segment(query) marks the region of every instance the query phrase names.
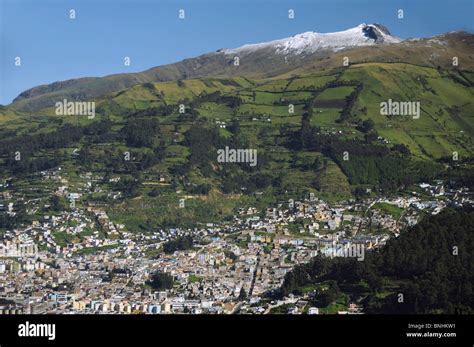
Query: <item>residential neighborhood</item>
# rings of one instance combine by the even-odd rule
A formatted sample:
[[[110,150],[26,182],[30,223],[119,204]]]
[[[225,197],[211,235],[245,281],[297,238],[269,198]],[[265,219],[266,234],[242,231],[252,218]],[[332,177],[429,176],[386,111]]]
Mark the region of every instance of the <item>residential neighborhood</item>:
[[[473,204],[472,193],[465,189],[444,188],[443,182],[419,185],[419,191],[397,197],[346,201],[336,204],[325,203],[312,193],[300,200],[291,200],[263,210],[252,207],[239,210],[232,220],[221,224],[212,223],[191,229],[170,228],[139,234],[128,231],[126,227],[110,219],[105,209],[99,206],[90,206],[80,197],[94,186],[85,183],[83,190],[73,191],[59,171],[43,173],[42,179],[58,181],[60,185],[54,194],[69,198],[71,210],[54,215],[43,215],[25,228],[5,231],[0,241],[0,314],[45,313],[125,314],[130,313],[157,314],[183,313],[198,314],[269,314],[282,307],[289,307],[288,314],[320,314],[320,309],[309,306],[307,294],[275,301],[268,298],[267,294],[280,287],[286,274],[297,265],[306,263],[319,254],[328,257],[355,257],[362,262],[366,253],[384,245],[390,238],[397,237],[403,228],[415,225],[422,215],[435,215],[449,205]],[[11,194],[8,189],[8,182],[3,182],[2,206],[8,206],[6,213],[15,214],[15,203],[28,198]],[[168,274],[173,280],[172,288],[157,290],[148,284],[150,277],[157,272]],[[192,237],[192,248],[163,252],[163,245],[183,237]],[[346,311],[337,312],[343,314],[361,314],[358,303],[349,303]],[[30,210],[35,211],[35,200],[25,201]]]

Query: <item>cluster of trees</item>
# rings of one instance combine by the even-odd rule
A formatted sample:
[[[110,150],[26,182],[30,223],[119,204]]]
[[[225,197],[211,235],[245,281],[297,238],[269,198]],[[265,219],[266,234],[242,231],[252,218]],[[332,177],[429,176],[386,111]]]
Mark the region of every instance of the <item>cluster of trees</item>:
[[[337,281],[331,280],[326,283],[322,286],[316,289],[310,296],[310,301],[312,306],[321,307],[326,307],[337,300],[341,294],[341,291],[338,286]]]
[[[329,298],[316,292],[313,300],[320,300],[319,305],[324,306],[336,299],[339,287],[354,300],[361,299],[367,312],[376,313],[474,313],[474,264],[472,260],[474,245],[474,209],[470,207],[459,210],[448,209],[437,215],[427,217],[419,224],[401,233],[399,237],[390,240],[380,251],[366,253],[364,262],[353,258],[326,258],[318,255],[308,264],[299,265],[286,275],[283,284],[276,295],[283,296],[293,293],[301,293],[301,288],[310,284],[332,283]],[[383,291],[391,291],[390,295],[382,298],[377,294]]]
[[[226,169],[222,175],[222,191],[227,194],[232,193],[245,193],[249,194],[259,190],[261,190],[273,185],[277,184],[274,177],[264,173],[258,173],[251,175],[243,173],[243,175],[241,170],[231,169]],[[244,192],[241,188],[245,188]]]
[[[157,135],[159,134],[160,128],[158,120],[153,118],[131,118],[127,120],[127,121],[121,131],[126,144],[131,147],[153,147],[153,145]]]
[[[303,150],[308,149],[314,148],[317,144],[317,139],[319,131],[320,133],[320,128],[315,126],[311,126],[311,119],[312,115],[310,111],[306,111],[302,116],[301,127],[298,134],[299,136],[294,139],[299,140],[296,146]]]
[[[458,167],[450,168],[445,174],[446,180],[452,180],[451,186],[454,188],[467,187],[470,191],[474,190],[474,172],[471,168],[471,166],[464,167]],[[470,161],[474,161],[474,159]]]
[[[59,165],[64,158],[62,155],[58,154],[53,157],[47,157],[31,158],[23,156],[20,160],[9,158],[5,161],[3,166],[2,164],[2,169],[5,170],[18,177],[24,176],[36,172],[46,170],[53,168]]]
[[[10,138],[0,141],[0,156],[4,157],[4,161],[2,166],[2,170],[18,176],[25,175],[39,171],[50,169],[56,167],[66,158],[65,154],[58,151],[59,149],[71,146],[78,142],[86,135],[89,142],[102,142],[111,139],[110,131],[112,124],[109,120],[103,120],[86,126],[73,126],[68,124],[60,127],[55,131],[31,135],[22,135]],[[41,150],[50,150],[54,151],[50,156],[46,155],[39,156],[35,155]]]
[[[173,240],[171,240],[163,244],[163,249],[165,253],[172,253],[179,250],[185,250],[192,249],[193,247],[193,238],[189,235],[185,235],[187,236],[181,236]]]
[[[370,310],[400,313],[428,313],[440,311],[446,313],[474,313],[474,264],[472,260],[474,245],[474,210],[471,206],[460,210],[448,209],[437,215],[428,217],[421,223],[401,234],[399,238],[391,240],[380,254],[376,254],[371,260],[381,275],[400,279],[405,281],[398,291],[381,302],[372,297],[366,304]],[[398,293],[403,293],[403,303],[400,303]]]
[[[345,106],[341,112],[340,117],[337,122],[343,122],[351,117],[351,111],[359,95],[363,88],[363,85],[360,83],[355,83],[355,88],[353,92],[345,98],[345,102],[346,102]]]
[[[203,183],[205,184],[190,184],[185,186],[186,191],[190,193],[191,194],[203,195],[207,195],[211,189],[212,188],[211,184]]]
[[[64,210],[66,206],[65,205],[65,204],[58,195],[52,195],[50,199],[49,200],[50,205],[49,209],[52,211],[56,212],[60,212]]]
[[[121,192],[124,198],[131,198],[136,197],[139,193],[139,189],[141,185],[141,181],[138,178],[135,177],[131,178],[123,178],[118,181],[113,187],[113,189]]]
[[[391,151],[386,147],[360,143],[356,146],[349,146],[347,145],[331,147],[326,153],[330,157],[339,165],[351,184],[355,185],[362,184],[368,184],[377,185],[385,191],[395,191],[398,189],[417,182],[434,178],[440,170],[439,165],[429,162],[412,161],[407,155],[406,151],[401,152],[395,151]],[[345,152],[347,152],[347,156],[345,159]]]
[[[228,127],[227,125],[227,130],[233,134],[233,136],[237,136],[240,134],[241,130],[240,123],[238,119],[234,117],[231,121],[229,125]]]
[[[242,102],[240,98],[236,96],[226,95],[222,95],[220,91],[210,93],[202,94],[195,98],[191,104],[193,107],[206,102],[210,102],[214,103],[223,104],[227,106],[232,108],[236,108],[240,106]]]
[[[218,148],[223,148],[224,141],[219,134],[219,129],[200,126],[193,127],[185,133],[185,137],[184,144],[189,147],[191,153],[189,158],[191,165],[209,166],[211,161],[215,161],[217,157],[216,150]]]
[[[0,211],[0,230],[10,230],[30,221],[32,217],[26,213],[26,205],[22,202],[19,201],[15,203],[14,208],[15,215],[9,215],[4,211]]]
[[[368,133],[373,130],[375,124],[373,120],[372,119],[369,119],[362,121],[360,125],[356,129],[364,133]]]
[[[391,148],[381,145],[369,143],[359,140],[346,140],[335,136],[321,134],[319,128],[311,125],[310,120],[311,116],[310,112],[305,112],[302,116],[301,127],[296,131],[286,128],[281,129],[281,134],[288,139],[284,146],[293,151],[301,150],[322,152],[327,157],[337,163],[353,185],[367,184],[378,186],[383,190],[389,192],[419,181],[431,179],[440,172],[442,167],[432,162],[420,162],[412,161],[409,157],[410,152],[406,146],[396,145]],[[371,122],[365,122],[361,125],[369,134],[372,126]],[[319,168],[321,163],[315,163]]]
[[[150,286],[154,289],[157,290],[172,289],[174,282],[174,278],[170,274],[159,271],[157,271],[152,274],[150,278],[146,283],[146,284]]]
[[[155,117],[161,117],[170,115],[175,111],[177,110],[177,106],[169,105],[163,105],[156,107],[152,107],[141,110],[131,112],[126,115],[130,118],[134,118]]]
[[[164,155],[162,148],[156,147],[151,151],[143,151],[135,150],[125,153],[119,150],[105,149],[104,151],[92,150],[89,146],[85,145],[80,150],[76,159],[79,164],[88,170],[104,170],[105,168],[106,173],[129,173],[133,174],[139,171],[144,170],[158,163],[163,159]]]
[[[25,220],[24,216],[20,215],[10,216],[3,212],[0,212],[0,230],[4,229],[9,230],[10,230],[18,226],[23,222],[25,221]]]
[[[233,120],[231,128],[233,135],[230,139],[220,136],[218,129],[210,128],[200,125],[193,127],[185,133],[185,139],[184,144],[190,148],[190,152],[189,161],[185,164],[178,164],[171,168],[171,173],[176,176],[183,177],[187,175],[191,170],[199,169],[205,177],[211,177],[220,179],[221,183],[221,188],[224,193],[245,193],[249,194],[259,190],[264,189],[270,186],[280,186],[281,182],[275,177],[270,174],[262,172],[261,169],[265,167],[265,163],[269,161],[269,157],[267,153],[259,151],[257,165],[253,167],[246,163],[235,163],[227,165],[223,165],[217,162],[217,149],[227,146],[230,148],[250,148],[249,144],[245,142],[243,138],[239,136],[240,128],[237,120]],[[199,194],[206,193],[211,189],[206,186],[199,185],[186,188],[187,191]]]
[[[0,141],[0,155],[12,155],[17,151],[23,154],[33,154],[39,150],[50,149],[58,149],[67,147],[79,141],[85,135],[93,137],[96,136],[102,136],[110,130],[112,123],[108,120],[103,120],[84,126],[75,126],[68,124],[64,125],[53,131],[31,135],[21,135]]]
[[[196,110],[192,108],[186,108],[184,113],[180,113],[177,119],[177,120],[180,124],[189,122],[193,122],[197,120],[199,115],[199,112]]]
[[[19,152],[23,155],[30,154],[42,149],[57,149],[66,147],[80,140],[86,131],[90,129],[90,127],[84,127],[68,125],[65,125],[54,131],[50,132],[32,135],[23,135],[4,140],[0,142],[0,155],[4,155],[14,157],[14,152]]]
[[[146,169],[159,162],[163,156],[162,148],[156,145],[156,141],[160,133],[160,125],[157,119],[151,117],[173,113],[173,106],[164,106],[138,111],[132,113],[119,133],[112,131],[113,122],[108,119],[94,122],[86,126],[74,126],[68,124],[60,127],[55,131],[33,135],[12,136],[0,141],[0,156],[3,157],[2,171],[19,176],[53,168],[61,164],[68,157],[65,152],[61,153],[56,150],[77,145],[81,142],[86,142],[83,146],[79,146],[80,150],[76,158],[78,163],[90,170],[99,169],[105,169],[110,172],[133,172]],[[130,156],[135,160],[124,160],[124,153],[116,153],[110,150],[100,151],[93,150],[93,143],[113,142],[117,140],[123,140],[127,146],[140,148],[145,147],[152,148],[154,152],[147,152],[139,151]],[[53,150],[53,153],[37,155],[40,150]],[[196,117],[197,113],[190,110],[186,115]],[[198,149],[193,157],[200,157]],[[195,148],[200,147],[197,143]],[[21,160],[17,160],[19,155]]]
[[[282,144],[291,151],[302,151],[300,150],[314,151],[321,147],[319,143],[320,132],[321,130],[319,127],[311,125],[311,119],[313,115],[311,103],[310,102],[305,105],[301,120],[301,125],[296,130],[288,125],[284,125],[280,127],[279,131],[282,137],[287,140]]]

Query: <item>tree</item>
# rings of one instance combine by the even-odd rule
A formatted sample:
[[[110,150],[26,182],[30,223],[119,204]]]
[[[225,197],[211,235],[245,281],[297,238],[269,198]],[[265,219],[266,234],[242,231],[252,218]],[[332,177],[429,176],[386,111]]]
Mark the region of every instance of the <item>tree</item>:
[[[313,168],[315,171],[319,171],[323,169],[326,163],[325,162],[321,156],[317,156],[314,161],[313,164]]]
[[[238,299],[240,301],[245,301],[247,298],[247,294],[243,287],[242,287],[239,294]]]
[[[139,119],[129,119],[124,126],[121,131],[124,137],[127,146],[136,147],[152,147],[154,142],[155,136],[160,132],[159,124],[158,120],[154,119],[143,118]]]
[[[156,271],[151,277],[149,281],[145,282],[153,288],[157,290],[170,289],[173,287],[174,281],[173,277],[170,274],[158,271]]]
[[[338,286],[336,281],[330,281],[325,289],[321,288],[317,289],[311,301],[315,306],[320,307],[325,307],[336,301],[340,294],[340,290]]]
[[[369,133],[372,129],[373,130],[375,124],[373,120],[371,119],[367,119],[366,121],[365,119],[359,127],[359,130],[365,133]]]
[[[410,153],[410,151],[408,147],[407,147],[403,144],[395,144],[392,148],[392,150],[397,151],[404,155],[409,155]]]
[[[376,132],[372,131],[364,134],[364,139],[367,144],[369,144],[373,142],[378,139],[378,134]]]
[[[59,196],[55,195],[53,195],[50,199],[50,209],[53,211],[60,211],[64,210],[64,205],[61,200]]]
[[[181,236],[179,237],[175,240],[171,240],[165,243],[164,242],[163,248],[164,252],[169,254],[174,252],[178,250],[184,250],[191,249],[193,246],[193,238],[189,235],[185,235],[187,236]]]
[[[366,313],[401,313],[418,314],[441,313],[449,314],[474,312],[474,275],[472,271],[472,255],[467,249],[467,245],[472,245],[474,238],[474,210],[471,206],[460,209],[447,209],[436,215],[427,217],[415,226],[401,232],[400,236],[389,240],[382,249],[367,253],[364,262],[359,262],[354,258],[331,258],[316,257],[309,263],[299,265],[285,275],[284,281],[280,289],[280,295],[285,296],[289,293],[296,293],[309,284],[319,285],[312,300],[316,306],[325,307],[340,296],[339,285],[348,296],[360,297],[360,281],[367,283],[369,288],[368,293],[362,301]],[[381,298],[378,294],[383,291],[391,293]],[[459,247],[459,253],[453,253],[453,246]]]
[[[356,198],[357,199],[361,199],[367,196],[367,190],[364,188],[360,187],[356,187],[354,191],[354,195]]]
[[[114,185],[114,189],[122,192],[123,196],[128,198],[137,196],[138,195],[141,184],[140,180],[133,178],[123,178],[118,182]]]
[[[239,134],[240,134],[240,124],[237,118],[233,118],[230,125],[229,124],[228,130],[233,133],[234,137],[235,136]]]

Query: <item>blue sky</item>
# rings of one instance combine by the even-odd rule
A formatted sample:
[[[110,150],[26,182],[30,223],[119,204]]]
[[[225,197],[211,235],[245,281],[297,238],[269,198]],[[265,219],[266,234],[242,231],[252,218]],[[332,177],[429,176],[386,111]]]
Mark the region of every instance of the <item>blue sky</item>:
[[[397,0],[291,0],[188,0],[0,0],[0,104],[8,104],[21,92],[31,87],[60,80],[88,76],[102,76],[115,73],[141,71],[152,67],[177,61],[221,48],[236,47],[246,43],[255,43],[289,36],[306,31],[330,32],[342,30],[364,23],[381,23],[388,27],[393,34],[402,38],[430,36],[456,30],[465,30],[473,32],[474,0]],[[178,9],[186,10],[186,20],[178,20]],[[295,19],[289,21],[287,13],[290,8],[295,10]],[[404,9],[405,18],[401,20],[397,18],[397,9]],[[69,9],[76,9],[76,20],[69,19]],[[124,66],[123,60],[125,56],[131,57],[131,66]],[[21,67],[16,67],[14,61],[17,56],[21,57]]]

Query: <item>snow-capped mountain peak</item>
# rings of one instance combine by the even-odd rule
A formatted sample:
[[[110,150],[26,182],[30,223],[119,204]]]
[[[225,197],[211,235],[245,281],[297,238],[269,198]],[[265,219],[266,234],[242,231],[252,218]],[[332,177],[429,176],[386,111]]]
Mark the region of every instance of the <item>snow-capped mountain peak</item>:
[[[251,53],[263,49],[273,48],[276,53],[285,55],[292,54],[310,54],[322,50],[328,50],[337,51],[342,49],[360,46],[366,46],[378,44],[391,44],[400,42],[400,39],[391,35],[389,31],[383,26],[379,24],[367,24],[363,23],[353,28],[344,31],[329,33],[306,32],[287,38],[261,43],[253,44],[249,44],[233,49],[225,49],[221,51],[226,54],[242,54]]]

